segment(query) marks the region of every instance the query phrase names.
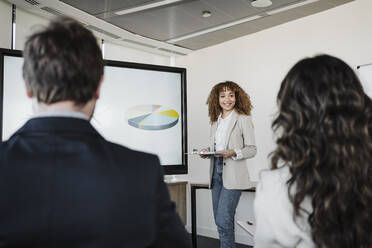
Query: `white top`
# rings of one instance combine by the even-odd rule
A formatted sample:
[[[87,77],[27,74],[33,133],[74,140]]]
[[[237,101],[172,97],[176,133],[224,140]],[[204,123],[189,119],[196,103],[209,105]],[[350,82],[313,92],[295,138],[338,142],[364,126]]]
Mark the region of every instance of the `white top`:
[[[311,202],[311,198],[305,198],[301,205],[308,213],[303,212],[302,216],[296,218],[296,223],[293,219],[293,206],[288,196],[288,187],[286,182],[290,177],[289,168],[286,166],[276,170],[262,172],[261,177],[256,190],[256,197],[254,203],[254,208],[256,220],[255,248],[273,248],[286,247],[309,248],[316,247],[311,237],[311,229],[307,219],[309,212],[312,212]]]
[[[224,150],[225,148],[224,146],[228,127],[231,120],[232,112],[230,112],[229,115],[224,118],[222,118],[222,115],[219,116],[217,122],[217,128],[215,136],[215,150],[218,151]]]
[[[219,115],[217,122],[217,128],[215,136],[215,151],[220,151],[225,149],[224,145],[228,130],[229,125],[231,120],[233,110],[232,112],[228,113],[230,114],[224,118],[222,118],[222,114]],[[237,155],[232,157],[233,160],[241,159],[243,156],[243,155],[240,149],[234,149],[234,150]]]

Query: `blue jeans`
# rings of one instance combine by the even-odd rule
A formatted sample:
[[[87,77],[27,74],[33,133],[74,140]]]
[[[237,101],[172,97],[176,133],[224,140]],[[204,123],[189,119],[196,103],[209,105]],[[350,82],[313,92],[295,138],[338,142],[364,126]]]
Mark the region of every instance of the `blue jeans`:
[[[222,179],[223,163],[223,159],[215,157],[214,161],[214,165],[212,181],[212,200],[215,223],[216,223],[219,235],[221,246],[221,248],[235,248],[236,246],[235,242],[234,225],[234,219],[236,208],[238,204],[241,194],[241,190],[232,190],[226,189],[223,185]]]

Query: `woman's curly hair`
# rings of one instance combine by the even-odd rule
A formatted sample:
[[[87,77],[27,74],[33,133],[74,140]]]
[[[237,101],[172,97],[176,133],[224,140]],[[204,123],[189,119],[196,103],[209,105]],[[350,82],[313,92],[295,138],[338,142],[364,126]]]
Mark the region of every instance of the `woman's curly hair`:
[[[235,93],[236,102],[234,108],[239,114],[250,115],[253,107],[251,103],[249,95],[237,84],[231,81],[226,81],[217,84],[213,87],[207,99],[208,109],[210,120],[211,123],[216,122],[222,110],[219,104],[219,94],[223,91],[229,90]]]
[[[279,112],[272,124],[273,129],[278,135],[276,142],[278,147],[271,154],[272,169],[277,169],[283,165],[290,167],[291,177],[288,181],[288,193],[294,208],[294,219],[302,214],[301,204],[306,196],[311,198],[313,211],[309,214],[308,221],[311,227],[312,237],[317,247],[329,247],[368,248],[372,247],[372,110],[371,99],[364,93],[361,83],[351,68],[340,59],[327,55],[320,55],[313,58],[307,58],[300,61],[290,70],[282,82],[277,98]]]

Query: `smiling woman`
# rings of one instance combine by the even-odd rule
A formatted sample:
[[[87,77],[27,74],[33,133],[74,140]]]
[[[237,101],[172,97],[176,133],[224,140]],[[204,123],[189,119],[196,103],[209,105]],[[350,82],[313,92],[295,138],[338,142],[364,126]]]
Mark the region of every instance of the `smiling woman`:
[[[225,89],[225,91],[221,91],[219,95],[219,104],[223,111],[222,112],[222,118],[224,118],[229,115],[234,108],[236,102],[235,93],[229,89]]]
[[[210,144],[208,148],[201,151],[218,151],[213,155],[202,154],[201,158],[210,158],[210,187],[212,190],[212,198],[214,217],[217,226],[222,248],[235,248],[234,227],[234,221],[235,211],[241,194],[241,190],[250,188],[252,185],[249,178],[249,173],[246,160],[256,155],[256,150],[253,124],[250,116],[252,107],[248,94],[238,85],[231,81],[228,81],[219,83],[213,87],[207,100],[211,125],[210,140]]]

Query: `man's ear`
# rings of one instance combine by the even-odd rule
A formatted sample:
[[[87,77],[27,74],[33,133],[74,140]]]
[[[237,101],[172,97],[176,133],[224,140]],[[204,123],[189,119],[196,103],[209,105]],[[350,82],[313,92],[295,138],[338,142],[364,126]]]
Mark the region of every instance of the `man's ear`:
[[[97,100],[98,99],[100,95],[100,91],[103,80],[103,75],[102,75],[100,80],[96,91],[94,95],[94,99]]]
[[[28,89],[27,84],[25,84],[26,88],[25,86],[26,90],[26,93],[28,98],[32,98],[33,96],[30,90]]]

